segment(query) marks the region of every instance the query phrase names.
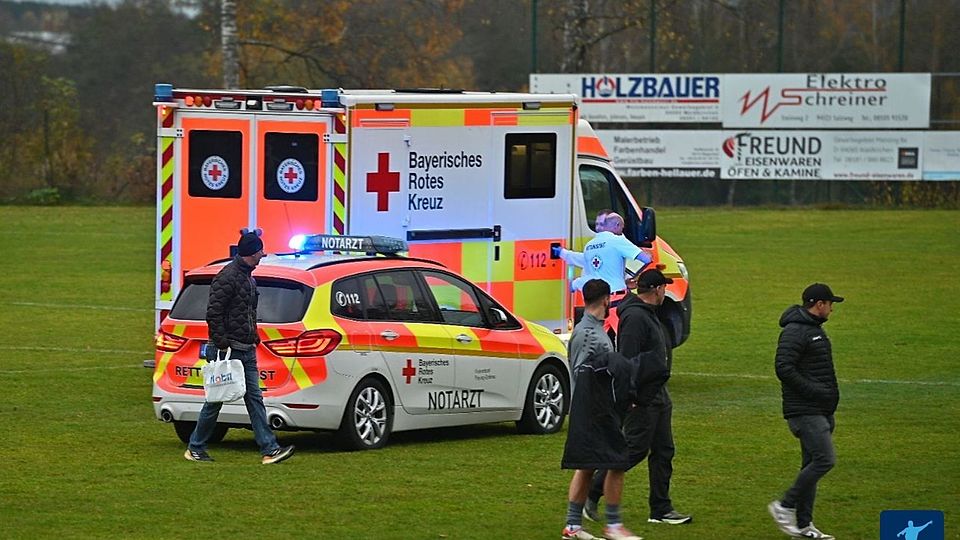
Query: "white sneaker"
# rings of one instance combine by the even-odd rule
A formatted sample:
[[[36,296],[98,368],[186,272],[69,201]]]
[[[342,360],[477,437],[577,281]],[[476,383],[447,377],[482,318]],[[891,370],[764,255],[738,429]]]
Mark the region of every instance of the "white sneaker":
[[[796,536],[800,534],[800,530],[796,524],[796,509],[784,507],[778,499],[768,504],[768,510],[780,530],[786,534],[792,536]]]
[[[610,526],[605,526],[602,536],[608,540],[643,540],[642,537],[635,535],[621,524],[617,524]]]
[[[562,540],[596,540],[596,537],[581,527],[572,528],[568,525],[562,530]]]
[[[809,525],[799,530],[796,536],[800,538],[806,538],[822,540],[834,540],[835,537],[817,529],[812,522]]]

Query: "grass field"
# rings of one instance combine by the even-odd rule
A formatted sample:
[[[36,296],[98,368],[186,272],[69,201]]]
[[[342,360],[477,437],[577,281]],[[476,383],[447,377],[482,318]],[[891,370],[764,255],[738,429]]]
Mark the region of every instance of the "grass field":
[[[256,538],[559,538],[570,474],[558,468],[565,436],[517,436],[510,424],[399,434],[382,451],[349,453],[337,451],[329,436],[306,433],[281,434],[282,443],[298,445],[297,456],[280,466],[262,467],[250,431],[232,430],[223,443],[210,448],[218,462],[208,467],[185,461],[172,428],[155,420],[151,403],[151,375],[141,362],[152,357],[154,212],[152,208],[0,208],[2,262],[0,280],[0,538],[195,538],[237,536]],[[671,385],[677,453],[672,493],[677,509],[696,515],[694,524],[678,527],[647,525],[646,469],[628,474],[624,502],[625,522],[648,539],[781,539],[764,507],[787,487],[799,463],[799,449],[779,414],[779,389],[772,367],[780,313],[810,281],[823,280],[846,298],[826,327],[833,341],[842,392],[835,439],[839,464],[820,484],[815,523],[843,540],[878,538],[879,514],[883,509],[938,509],[946,512],[947,538],[960,539],[960,211],[680,210],[660,208],[658,229],[687,260],[694,297],[694,326],[690,341],[676,351]]]

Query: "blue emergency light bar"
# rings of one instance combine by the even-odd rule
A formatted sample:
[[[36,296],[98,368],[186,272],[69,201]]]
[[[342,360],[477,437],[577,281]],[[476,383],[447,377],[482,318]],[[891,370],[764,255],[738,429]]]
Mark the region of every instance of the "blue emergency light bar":
[[[396,238],[381,236],[350,236],[315,234],[313,235],[296,235],[289,241],[289,247],[299,252],[322,251],[356,252],[392,255],[409,250],[406,241]]]

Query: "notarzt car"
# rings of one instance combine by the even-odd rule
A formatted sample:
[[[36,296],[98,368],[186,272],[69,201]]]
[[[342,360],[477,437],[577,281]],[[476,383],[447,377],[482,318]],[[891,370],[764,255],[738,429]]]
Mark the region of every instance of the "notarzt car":
[[[274,430],[335,430],[348,448],[371,449],[383,446],[393,431],[515,420],[522,432],[546,434],[560,430],[568,407],[570,374],[563,342],[545,328],[516,317],[484,291],[438,263],[394,255],[407,249],[403,241],[378,237],[332,237],[317,235],[305,238],[309,249],[265,257],[253,273],[259,291],[257,358],[267,415]],[[157,418],[173,424],[180,439],[187,442],[204,400],[201,351],[209,336],[205,319],[211,280],[229,259],[190,271],[171,312],[162,322],[157,338],[153,398]],[[249,421],[242,399],[224,405],[213,441],[221,440],[230,427],[249,427]],[[366,254],[356,255],[342,252],[358,249]]]

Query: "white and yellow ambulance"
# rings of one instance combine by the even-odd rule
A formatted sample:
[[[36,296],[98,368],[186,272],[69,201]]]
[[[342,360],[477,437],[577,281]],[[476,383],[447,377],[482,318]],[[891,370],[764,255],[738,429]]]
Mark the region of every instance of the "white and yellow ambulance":
[[[686,269],[680,257],[655,234],[653,212],[639,207],[611,165],[608,155],[588,123],[579,119],[575,95],[424,90],[311,90],[294,87],[275,87],[261,90],[181,89],[158,83],[154,103],[158,118],[157,256],[156,307],[158,327],[184,285],[186,272],[228,255],[228,246],[237,240],[240,228],[262,228],[266,252],[285,251],[292,236],[314,233],[394,236],[408,241],[410,256],[434,260],[471,280],[513,312],[558,334],[570,331],[581,301],[569,286],[576,272],[549,256],[553,242],[577,250],[593,235],[594,216],[607,207],[626,217],[625,235],[638,245],[647,244],[654,259],[673,280],[662,312],[676,346],[689,336],[691,304]]]

